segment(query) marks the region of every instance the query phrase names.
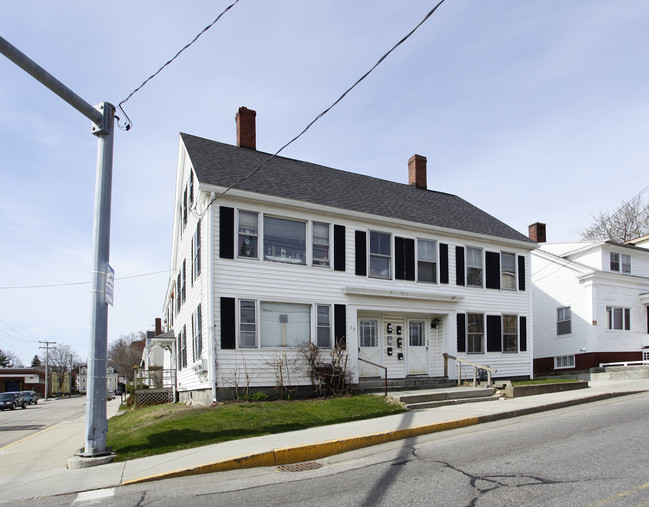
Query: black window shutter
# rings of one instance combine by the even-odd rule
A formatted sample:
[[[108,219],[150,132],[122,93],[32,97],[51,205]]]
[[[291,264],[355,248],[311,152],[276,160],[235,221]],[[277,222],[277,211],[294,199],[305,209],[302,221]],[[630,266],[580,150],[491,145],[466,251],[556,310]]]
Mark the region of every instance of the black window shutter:
[[[487,352],[498,352],[502,351],[502,338],[501,315],[487,315]]]
[[[221,326],[221,349],[235,349],[236,337],[236,317],[235,298],[221,297],[220,300]]]
[[[519,334],[519,341],[520,351],[527,351],[527,337],[526,316],[520,316],[519,321],[520,319]]]
[[[501,277],[500,268],[500,254],[497,252],[492,252],[488,251],[485,253],[486,275],[486,288],[493,289],[500,289],[500,281]]]
[[[462,313],[457,313],[457,352],[466,352],[466,315]]]
[[[415,280],[415,239],[404,239],[404,248],[405,270],[405,279],[411,281]]]
[[[345,226],[339,225],[334,225],[333,235],[334,243],[334,248],[333,252],[334,260],[334,271],[346,271],[346,261]]]
[[[456,285],[461,286],[465,286],[465,275],[464,252],[464,247],[460,246],[456,246]]]
[[[405,239],[401,237],[396,237],[396,235],[394,239],[395,243],[395,279],[400,280],[405,280],[405,246],[404,248]]]
[[[520,291],[526,291],[525,274],[525,265],[526,265],[524,256],[518,256],[518,287]]]
[[[342,304],[334,304],[334,329],[335,343],[345,350],[346,347],[346,305]]]
[[[355,274],[361,276],[366,276],[367,272],[367,255],[366,232],[357,230],[355,233]]]
[[[219,221],[220,229],[220,258],[234,259],[234,209],[230,207],[220,206],[220,217]]]
[[[440,283],[445,284],[449,284],[449,275],[448,252],[448,245],[440,243],[439,248],[439,252],[440,258],[439,262],[440,266]]]

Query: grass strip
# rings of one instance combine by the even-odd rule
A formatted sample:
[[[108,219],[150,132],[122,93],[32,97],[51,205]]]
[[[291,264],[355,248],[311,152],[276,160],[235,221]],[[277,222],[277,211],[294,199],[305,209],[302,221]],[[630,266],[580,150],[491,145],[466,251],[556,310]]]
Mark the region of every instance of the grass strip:
[[[367,395],[354,396],[321,400],[283,401],[223,404],[216,407],[199,407],[176,404],[159,405],[130,411],[118,417],[114,417],[109,420],[107,443],[117,454],[117,462],[232,440],[285,432],[320,426],[384,416],[404,412],[401,406],[387,402],[381,396]]]

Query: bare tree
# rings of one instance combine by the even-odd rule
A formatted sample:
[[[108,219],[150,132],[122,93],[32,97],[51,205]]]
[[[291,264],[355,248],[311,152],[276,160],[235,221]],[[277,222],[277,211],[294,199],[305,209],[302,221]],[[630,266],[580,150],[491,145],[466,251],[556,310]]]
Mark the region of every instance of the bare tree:
[[[0,349],[0,367],[7,368],[19,368],[23,367],[23,365],[19,358],[13,353],[10,351]]]
[[[639,196],[629,201],[624,201],[616,210],[611,213],[607,212],[600,212],[597,216],[593,216],[593,222],[584,229],[581,233],[582,239],[589,240],[610,240],[621,243],[649,234],[649,203],[645,203]]]
[[[107,358],[108,360],[108,365],[113,367],[120,375],[126,377],[133,381],[133,366],[139,366],[142,360],[142,352],[146,342],[146,333],[142,331],[138,332],[132,332],[121,336],[109,345]]]
[[[69,344],[58,344],[50,348],[48,360],[49,368],[53,375],[53,381],[55,381],[58,388],[56,392],[62,392],[66,377],[66,374],[70,372],[73,364],[77,359],[77,354]],[[70,383],[72,380],[70,377]]]

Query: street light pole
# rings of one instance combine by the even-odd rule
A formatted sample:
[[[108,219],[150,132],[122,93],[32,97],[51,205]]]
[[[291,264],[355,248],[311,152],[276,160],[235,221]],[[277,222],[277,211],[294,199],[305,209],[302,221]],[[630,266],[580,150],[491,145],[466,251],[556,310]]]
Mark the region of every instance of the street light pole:
[[[3,38],[0,36],[0,52],[9,59],[93,122],[92,133],[98,137],[97,176],[95,194],[95,204],[93,234],[93,259],[91,329],[88,374],[88,392],[90,397],[86,401],[86,445],[82,457],[97,457],[111,453],[106,447],[107,420],[106,415],[106,400],[107,315],[108,313],[105,290],[106,274],[109,259],[110,217],[112,186],[112,172],[115,107],[106,101],[96,107],[92,106]]]

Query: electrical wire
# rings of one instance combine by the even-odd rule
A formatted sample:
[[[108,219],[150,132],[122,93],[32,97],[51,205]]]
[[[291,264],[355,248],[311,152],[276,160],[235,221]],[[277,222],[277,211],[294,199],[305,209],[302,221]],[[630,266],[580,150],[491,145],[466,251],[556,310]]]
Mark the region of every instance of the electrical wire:
[[[83,281],[81,282],[72,282],[56,284],[29,285],[21,286],[0,286],[0,290],[19,289],[27,289],[48,288],[69,286],[82,285],[88,285],[92,282],[88,281]],[[170,270],[163,270],[159,271],[134,275],[119,277],[114,278],[116,281],[136,278],[154,275],[164,273],[168,273]]]
[[[197,204],[190,210],[198,219],[202,218],[211,205],[218,199],[222,197],[238,185],[255,174],[286,148],[295,142],[303,135],[319,120],[324,116],[339,103],[357,86],[371,74],[388,56],[415,33],[435,12],[446,0],[441,0],[431,9],[417,25],[389,50],[366,72],[328,107],[315,117],[303,130],[266,159],[253,170],[249,173],[236,181],[219,194],[212,198],[200,214],[195,211]]]
[[[159,74],[162,70],[173,62],[183,52],[196,42],[199,38],[221,19],[224,14],[237,4],[239,0],[234,0],[234,2],[225,8],[214,20],[195,36],[193,40],[187,44],[180,50],[168,61],[163,65],[154,73],[146,79],[123,100],[119,102],[118,107],[122,112],[126,118],[126,123],[123,127],[118,125],[120,129],[127,131],[132,127],[133,123],[128,116],[122,107],[130,98],[147,84],[151,80]]]

